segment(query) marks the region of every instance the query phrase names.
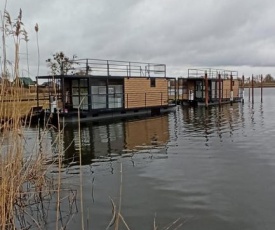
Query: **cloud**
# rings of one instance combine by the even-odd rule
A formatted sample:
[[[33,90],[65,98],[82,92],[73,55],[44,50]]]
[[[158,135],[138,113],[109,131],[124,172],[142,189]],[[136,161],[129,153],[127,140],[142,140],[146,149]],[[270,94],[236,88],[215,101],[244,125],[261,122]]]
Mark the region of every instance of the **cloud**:
[[[34,31],[34,25],[38,22],[40,29],[38,35],[42,73],[47,73],[45,60],[57,51],[62,51],[69,56],[76,54],[81,58],[96,58],[165,63],[170,74],[182,75],[190,67],[228,67],[247,72],[246,74],[250,74],[254,71],[274,72],[275,49],[274,45],[275,37],[275,2],[271,0],[252,0],[248,1],[228,0],[202,0],[194,1],[188,0],[184,1],[178,0],[118,0],[114,1],[102,0],[87,1],[63,0],[34,1],[26,0],[17,1],[11,0],[8,4],[8,11],[16,17],[20,7],[23,11],[23,20],[30,36],[29,49],[29,56],[32,69],[35,76],[37,63],[37,52],[36,35]]]

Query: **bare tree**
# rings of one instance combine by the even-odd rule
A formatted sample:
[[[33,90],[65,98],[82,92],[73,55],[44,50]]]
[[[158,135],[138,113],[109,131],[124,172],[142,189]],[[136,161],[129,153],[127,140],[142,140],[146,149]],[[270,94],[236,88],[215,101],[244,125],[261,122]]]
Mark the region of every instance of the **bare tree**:
[[[270,75],[272,74],[267,74],[264,78],[264,80],[262,81],[267,82],[273,82],[274,80],[274,78]]]
[[[52,76],[53,75],[58,75],[62,74],[62,69],[64,74],[67,74],[70,69],[72,69],[72,62],[70,58],[65,55],[62,51],[58,52],[57,51],[54,55],[53,53],[53,58],[50,58],[45,61],[48,63],[48,67],[50,68]]]

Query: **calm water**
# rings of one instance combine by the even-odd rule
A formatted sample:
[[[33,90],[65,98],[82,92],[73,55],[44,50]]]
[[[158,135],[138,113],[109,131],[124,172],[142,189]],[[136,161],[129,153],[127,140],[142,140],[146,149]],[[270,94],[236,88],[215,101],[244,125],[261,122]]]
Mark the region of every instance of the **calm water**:
[[[106,229],[112,217],[111,196],[117,207],[119,203],[119,190],[122,185],[122,201],[121,212],[130,229],[153,229],[154,219],[159,229],[166,229],[173,221],[178,220],[170,229],[198,230],[203,229],[244,230],[275,229],[275,223],[275,121],[275,89],[264,89],[264,102],[260,104],[259,89],[255,93],[255,101],[253,106],[246,97],[244,104],[225,105],[220,108],[216,107],[204,108],[190,108],[178,106],[176,111],[164,116],[105,124],[83,124],[81,131],[81,147],[84,165],[82,169],[83,174],[84,218],[86,229]],[[79,181],[79,166],[68,166],[78,159],[79,143],[77,127],[67,126],[64,132],[64,149],[66,149],[64,167],[65,186],[78,189]],[[79,229],[81,224],[79,211],[69,225],[69,229]],[[53,131],[48,134],[46,138],[52,143],[57,134]],[[124,229],[122,222],[120,229]]]

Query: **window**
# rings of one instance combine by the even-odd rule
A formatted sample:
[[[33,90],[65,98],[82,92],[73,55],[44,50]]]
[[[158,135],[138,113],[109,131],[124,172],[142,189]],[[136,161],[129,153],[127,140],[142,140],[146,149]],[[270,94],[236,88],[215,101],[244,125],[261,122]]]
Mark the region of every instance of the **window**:
[[[154,78],[150,78],[150,86],[152,87],[156,87],[156,79]]]

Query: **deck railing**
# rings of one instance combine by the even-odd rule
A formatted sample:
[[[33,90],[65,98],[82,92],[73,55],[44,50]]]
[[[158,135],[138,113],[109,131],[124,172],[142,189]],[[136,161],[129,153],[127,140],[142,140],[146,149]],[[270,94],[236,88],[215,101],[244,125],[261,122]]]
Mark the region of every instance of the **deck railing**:
[[[81,76],[85,75],[98,76],[120,76],[129,77],[133,76],[138,77],[138,76],[143,77],[166,77],[166,65],[164,64],[149,63],[141,62],[132,62],[112,60],[94,59],[75,59],[73,60],[69,60],[68,63],[64,62],[63,63],[61,72],[65,75],[77,75]]]
[[[138,109],[156,107],[163,107],[175,104],[175,98],[168,97],[167,93],[159,92],[148,92],[146,93],[138,93],[140,94],[132,93],[122,93],[114,95],[106,94],[95,94],[72,96],[71,101],[67,103],[63,103],[61,95],[56,96],[56,100],[57,100],[54,104],[59,110],[63,112],[63,109],[69,111],[78,108],[79,104],[78,103],[82,101],[80,108],[81,110],[92,111],[102,110],[102,111],[106,110],[125,109]],[[51,102],[49,102],[49,110],[51,110]],[[48,99],[49,98],[43,97],[41,101]]]
[[[238,78],[238,72],[236,71],[227,70],[221,69],[203,68],[201,69],[188,69],[188,78],[204,78],[206,73],[207,73],[208,80],[209,79],[218,79],[219,74],[221,75],[221,79],[230,79],[231,75],[234,79]]]
[[[230,100],[231,93],[230,89],[221,90],[220,93],[218,89],[214,89],[209,91],[208,96],[210,101],[216,101],[220,99],[223,100]],[[190,94],[187,89],[183,90],[181,89],[176,92],[176,96],[177,100],[190,100]],[[194,95],[194,99],[192,100],[205,100],[205,91],[201,91],[199,97],[197,93],[193,91]],[[237,90],[239,91],[234,91],[233,97],[236,98],[243,97],[242,93],[241,92],[243,91]]]

